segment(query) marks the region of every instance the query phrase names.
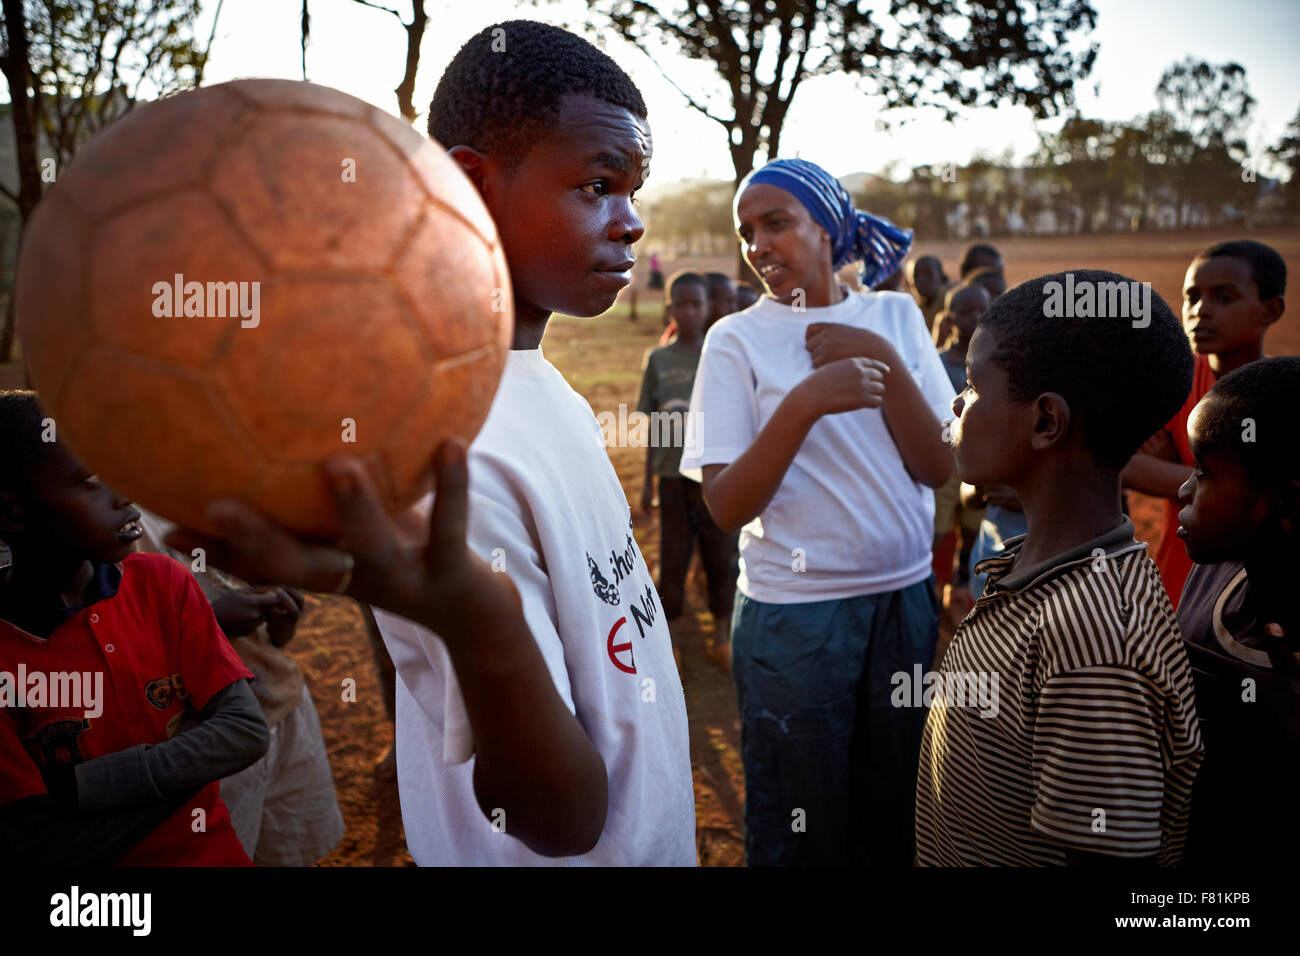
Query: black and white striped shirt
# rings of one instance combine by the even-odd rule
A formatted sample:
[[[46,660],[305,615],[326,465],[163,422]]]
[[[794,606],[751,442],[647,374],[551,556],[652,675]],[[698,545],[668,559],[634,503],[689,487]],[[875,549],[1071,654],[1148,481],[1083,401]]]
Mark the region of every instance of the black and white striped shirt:
[[[958,629],[940,667],[943,674],[979,675],[999,692],[996,709],[976,709],[940,690],[933,700],[922,740],[915,824],[920,865],[1064,865],[1066,848],[1128,858],[1154,857],[1162,866],[1178,863],[1185,839],[1192,781],[1203,756],[1188,662],[1158,569],[1134,537],[1128,518],[1117,529],[1039,566],[1011,570],[1024,538],[1010,540],[1006,551],[976,568],[989,575],[986,591]]]

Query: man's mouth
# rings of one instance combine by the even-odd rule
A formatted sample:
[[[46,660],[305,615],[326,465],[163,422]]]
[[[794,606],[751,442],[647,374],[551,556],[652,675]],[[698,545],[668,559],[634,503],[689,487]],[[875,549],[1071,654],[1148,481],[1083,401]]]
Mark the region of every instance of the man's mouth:
[[[635,263],[636,259],[630,259],[622,262],[596,268],[593,272],[604,280],[618,287],[626,286],[632,282],[631,270]]]
[[[128,541],[133,541],[143,536],[144,530],[140,522],[140,516],[137,514],[117,529],[116,534],[119,540]]]
[[[757,271],[761,278],[769,282],[780,273],[783,272],[784,267],[778,263],[767,263],[759,267]]]

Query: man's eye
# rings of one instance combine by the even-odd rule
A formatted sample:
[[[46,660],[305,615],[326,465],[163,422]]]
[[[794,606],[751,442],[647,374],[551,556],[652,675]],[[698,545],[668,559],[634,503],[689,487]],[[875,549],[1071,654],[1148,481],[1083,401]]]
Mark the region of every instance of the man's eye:
[[[580,188],[584,190],[601,190],[598,192],[594,192],[590,194],[602,196],[607,194],[608,188],[608,184],[602,181],[602,182],[589,183]]]
[[[93,487],[98,487],[101,483],[101,481],[97,475],[90,475],[83,480],[83,483]]]

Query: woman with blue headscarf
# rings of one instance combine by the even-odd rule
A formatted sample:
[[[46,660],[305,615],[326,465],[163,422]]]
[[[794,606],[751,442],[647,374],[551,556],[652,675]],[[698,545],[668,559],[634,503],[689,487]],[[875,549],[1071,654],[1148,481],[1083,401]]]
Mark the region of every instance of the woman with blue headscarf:
[[[923,673],[930,667],[939,629],[931,566],[934,489],[946,482],[954,464],[942,423],[950,419],[954,392],[915,303],[905,293],[852,291],[835,280],[838,268],[859,261],[866,289],[894,272],[910,247],[911,233],[856,208],[843,186],[821,168],[804,160],[777,160],[745,177],[735,198],[735,219],[745,255],[768,291],[754,306],[718,321],[706,337],[692,396],[682,474],[703,481],[704,497],[718,525],[740,531],[741,568],[732,620],[732,659],[741,713],[746,787],[746,843],[749,865],[912,864],[916,767],[925,719]]]

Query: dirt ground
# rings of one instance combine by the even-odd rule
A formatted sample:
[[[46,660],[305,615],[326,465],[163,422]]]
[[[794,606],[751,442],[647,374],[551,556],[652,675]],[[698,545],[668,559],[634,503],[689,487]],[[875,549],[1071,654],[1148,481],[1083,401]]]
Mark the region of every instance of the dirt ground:
[[[312,596],[291,650],[307,676],[320,715],[347,830],[341,845],[321,865],[410,865],[403,836],[396,782],[377,777],[373,765],[393,742],[368,644],[355,603],[344,599]],[[713,627],[699,582],[691,584],[680,636],[683,649],[682,676],[687,699],[696,800],[699,862],[707,867],[743,865],[743,783],[734,687],[727,676],[703,654]],[[637,322],[628,321],[629,296],[607,316],[585,320],[556,317],[548,330],[543,351],[597,411],[616,411],[620,402],[634,408],[643,353],[656,342],[661,330],[659,296],[644,289],[648,270],[637,277]],[[1108,268],[1146,281],[1176,309],[1180,306],[1182,275],[1193,253],[1225,234],[1192,233],[1086,238],[994,240],[1004,256],[1011,285],[1043,272],[1085,267]],[[633,508],[635,535],[651,569],[657,567],[657,519],[639,514],[644,449],[614,448],[609,453]],[[1269,333],[1267,348],[1271,354],[1300,354],[1300,316],[1291,314]],[[1131,503],[1140,538],[1153,542],[1158,532],[1158,503],[1134,494]],[[1300,232],[1257,234],[1283,252],[1294,276],[1300,274]],[[919,243],[918,250],[939,255],[953,278],[964,242]],[[732,260],[664,261],[667,272],[682,267],[730,270]],[[356,702],[342,700],[343,680],[350,677],[356,680]],[[21,376],[11,366],[0,385],[21,386]]]

